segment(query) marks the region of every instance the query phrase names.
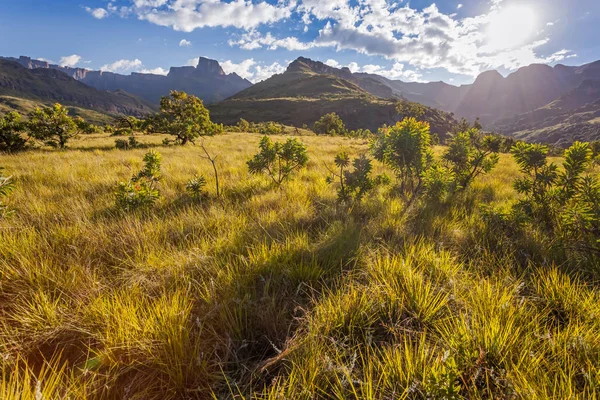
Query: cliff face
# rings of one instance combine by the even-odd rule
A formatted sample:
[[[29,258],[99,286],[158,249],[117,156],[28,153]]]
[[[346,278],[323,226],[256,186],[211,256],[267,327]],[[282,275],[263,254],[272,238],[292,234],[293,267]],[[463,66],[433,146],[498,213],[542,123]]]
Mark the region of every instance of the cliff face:
[[[230,74],[225,73],[218,62],[201,56],[197,66],[172,67],[167,76],[151,74],[134,73],[126,75],[103,71],[95,71],[79,68],[65,67],[38,60],[34,60],[28,57],[21,56],[20,58],[4,58],[16,62],[28,69],[51,69],[60,71],[75,79],[99,90],[109,91],[122,90],[140,97],[154,104],[158,104],[162,96],[168,95],[171,90],[184,91],[199,97],[207,103],[219,102],[249,87],[253,84],[234,73]]]

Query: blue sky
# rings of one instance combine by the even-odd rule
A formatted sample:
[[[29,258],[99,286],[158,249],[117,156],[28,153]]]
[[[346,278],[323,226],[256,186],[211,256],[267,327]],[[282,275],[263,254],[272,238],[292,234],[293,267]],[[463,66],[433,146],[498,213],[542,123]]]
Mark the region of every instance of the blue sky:
[[[479,72],[495,68],[504,74],[534,62],[577,65],[600,59],[600,0],[442,0],[435,2],[424,0],[235,0],[0,0],[0,55],[9,56],[27,55],[65,65],[127,73],[134,71],[166,73],[169,67],[191,64],[198,55],[218,59],[228,73],[233,71],[255,82],[284,70],[289,62],[301,55],[322,61],[334,66],[348,66],[354,71],[379,73],[390,78],[408,81],[445,81],[455,84],[470,83]]]

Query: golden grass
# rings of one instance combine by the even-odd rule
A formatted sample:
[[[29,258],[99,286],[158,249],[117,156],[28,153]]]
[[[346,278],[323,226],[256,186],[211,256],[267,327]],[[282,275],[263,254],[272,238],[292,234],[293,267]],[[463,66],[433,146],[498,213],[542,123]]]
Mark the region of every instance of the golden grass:
[[[342,147],[353,156],[368,150],[365,140],[303,136],[311,158],[308,166],[278,191],[266,178],[248,175],[245,163],[256,151],[259,135],[236,133],[205,139],[205,145],[217,158],[224,196],[216,199],[212,171],[199,146],[163,147],[161,135],[143,136],[138,139],[163,155],[162,198],[150,212],[126,214],[114,210],[114,183],[127,179],[140,168],[146,149],[114,150],[114,139],[101,135],[82,136],[68,151],[37,151],[1,156],[0,163],[16,180],[16,189],[7,202],[17,212],[0,223],[0,398],[44,399],[98,398],[115,399],[250,398],[328,399],[455,398],[597,398],[600,391],[600,298],[590,273],[574,276],[579,265],[557,258],[535,234],[524,243],[509,243],[494,226],[488,226],[479,213],[479,204],[506,206],[517,198],[510,184],[519,173],[507,154],[491,175],[480,177],[472,189],[445,205],[422,204],[407,213],[391,186],[379,188],[350,214],[335,203],[335,189],[326,183],[327,167]],[[209,199],[197,203],[185,195],[185,183],[198,172],[208,179]],[[376,163],[374,173],[390,172]]]

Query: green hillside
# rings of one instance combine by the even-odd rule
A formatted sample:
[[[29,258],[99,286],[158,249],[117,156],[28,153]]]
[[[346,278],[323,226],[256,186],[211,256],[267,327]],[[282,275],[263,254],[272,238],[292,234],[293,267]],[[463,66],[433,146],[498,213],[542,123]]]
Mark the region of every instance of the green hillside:
[[[241,118],[254,122],[275,121],[288,125],[301,126],[305,124],[310,126],[323,115],[332,112],[337,113],[349,129],[368,129],[375,131],[384,124],[392,124],[404,118],[396,110],[397,100],[380,98],[370,93],[358,84],[344,78],[344,70],[340,70],[301,58],[290,65],[285,73],[276,75],[247,89],[224,101],[210,106],[211,116],[217,123],[234,124]],[[428,107],[424,107],[425,112],[424,119],[430,123],[432,132],[442,136],[452,129],[456,121],[447,113]],[[348,71],[349,80],[353,75]]]
[[[146,102],[134,96],[122,91],[113,92],[101,91],[88,86],[74,79],[59,71],[52,69],[36,69],[30,70],[13,61],[0,60],[0,96],[6,96],[30,100],[46,104],[57,102],[69,106],[93,110],[100,113],[115,115],[126,115],[143,116],[154,112],[153,107]]]

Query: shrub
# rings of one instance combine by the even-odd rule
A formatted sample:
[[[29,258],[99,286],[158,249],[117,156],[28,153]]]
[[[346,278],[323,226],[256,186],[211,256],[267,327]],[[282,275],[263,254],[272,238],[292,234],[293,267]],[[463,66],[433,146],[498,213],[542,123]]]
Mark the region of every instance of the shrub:
[[[101,130],[100,129],[99,127],[93,124],[89,123],[82,118],[78,116],[74,118],[73,119],[78,128],[81,133],[86,134],[90,134],[97,133]]]
[[[260,124],[257,134],[258,133],[265,135],[279,135],[283,133],[284,131],[284,126],[281,124],[276,123],[271,121]]]
[[[51,107],[36,108],[29,116],[29,121],[28,125],[30,133],[34,138],[42,141],[47,145],[64,149],[68,141],[78,135],[79,129],[76,123],[68,114],[68,109],[57,103]]]
[[[341,118],[335,113],[324,114],[318,121],[316,121],[313,127],[313,131],[317,134],[338,135],[343,135],[347,132],[344,124]]]
[[[206,178],[201,175],[197,175],[186,184],[186,191],[189,196],[194,199],[198,200],[206,197],[208,195],[204,189],[207,183]]]
[[[144,168],[127,182],[120,182],[115,193],[115,197],[117,208],[128,211],[147,208],[153,205],[160,197],[160,193],[157,186],[161,178],[160,170],[162,157],[156,151],[150,151],[144,155]]]
[[[498,153],[501,142],[499,138],[491,135],[483,136],[477,128],[472,128],[467,131],[457,133],[449,140],[448,147],[442,158],[453,175],[458,189],[464,189],[468,187],[476,177],[482,174],[489,173],[499,161]]]
[[[422,173],[433,164],[433,153],[431,147],[430,125],[426,122],[420,122],[413,118],[407,118],[391,127],[381,129],[371,145],[371,149],[375,159],[390,167],[396,174],[400,182],[400,194],[407,202],[411,202],[422,188]]]
[[[214,126],[210,119],[209,111],[204,106],[202,100],[195,96],[189,95],[185,92],[171,91],[170,96],[163,96],[160,102],[160,112],[156,117],[154,123],[156,124],[155,129],[161,130],[165,133],[175,136],[175,140],[179,145],[184,145],[189,142],[194,143],[195,139],[201,136],[213,135],[223,129]]]
[[[5,177],[2,172],[4,168],[0,167],[0,218],[8,214],[8,208],[3,202],[3,198],[5,198],[14,190],[14,185],[11,177]]]
[[[8,113],[0,119],[0,152],[14,152],[22,150],[26,148],[28,141],[21,133],[25,131],[26,125],[21,122],[21,115],[18,113],[13,111]]]
[[[127,140],[121,139],[116,139],[115,142],[115,146],[117,149],[126,150],[142,147],[141,145],[137,140],[135,136],[130,136]]]
[[[437,201],[443,201],[453,190],[455,182],[455,178],[452,172],[442,165],[436,163],[422,173],[423,194],[428,200]]]
[[[273,142],[269,137],[265,136],[261,139],[259,146],[260,152],[247,162],[250,174],[258,174],[265,173],[279,187],[294,172],[305,166],[308,162],[308,158],[306,146],[296,139],[288,139],[285,143]]]
[[[518,142],[513,148],[511,152],[524,176],[514,182],[515,189],[524,196],[512,209],[512,218],[531,222],[541,229],[545,229],[561,240],[563,245],[589,253],[591,252],[600,253],[600,184],[595,176],[583,176],[593,159],[593,152],[588,143],[576,142],[564,152],[563,170],[559,171],[557,164],[547,162],[548,147],[541,145]]]
[[[372,169],[372,163],[370,159],[364,155],[353,160],[352,163],[353,170],[351,172],[348,168],[350,165],[350,159],[346,152],[342,152],[335,156],[335,164],[340,172],[332,172],[332,176],[327,179],[328,183],[333,183],[337,180],[338,186],[338,202],[343,203],[353,203],[358,202],[371,190],[379,183],[383,182],[386,179],[378,177],[373,180],[370,176]]]

